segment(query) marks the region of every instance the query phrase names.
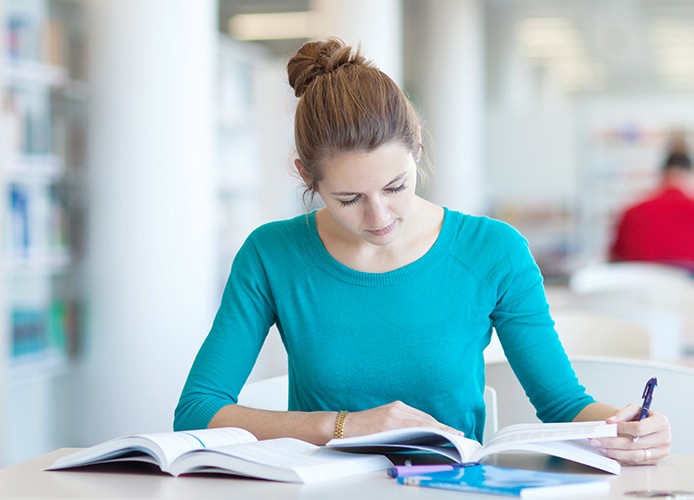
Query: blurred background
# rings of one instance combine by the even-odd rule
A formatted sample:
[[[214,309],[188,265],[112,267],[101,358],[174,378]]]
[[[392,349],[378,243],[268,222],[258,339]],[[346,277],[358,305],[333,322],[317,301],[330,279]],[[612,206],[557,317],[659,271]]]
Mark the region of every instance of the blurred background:
[[[419,110],[431,138],[427,148],[435,173],[423,192],[431,201],[468,213],[489,215],[510,222],[525,235],[543,272],[552,301],[567,290],[572,273],[586,264],[604,261],[616,215],[626,205],[657,185],[660,165],[670,145],[694,141],[694,1],[685,0],[0,0],[0,103],[0,185],[4,202],[0,206],[0,467],[61,447],[90,445],[119,435],[171,430],[173,411],[192,360],[210,327],[233,256],[251,229],[264,222],[305,212],[299,182],[293,173],[292,96],[284,70],[288,56],[307,40],[333,34],[362,47],[365,55],[403,86]],[[287,366],[276,334],[271,335],[251,379],[283,373]]]

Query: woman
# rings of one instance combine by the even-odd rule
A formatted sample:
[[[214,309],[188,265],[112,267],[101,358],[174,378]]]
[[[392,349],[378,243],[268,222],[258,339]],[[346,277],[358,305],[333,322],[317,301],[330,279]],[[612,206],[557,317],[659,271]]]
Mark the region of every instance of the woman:
[[[620,437],[593,441],[608,455],[625,463],[655,463],[669,454],[670,438],[668,419],[655,413],[640,422],[631,422],[639,408],[633,404],[621,411],[595,401],[578,382],[554,330],[539,271],[524,240],[511,226],[486,218],[466,215],[437,206],[415,194],[422,156],[421,125],[413,106],[394,82],[357,53],[337,39],[306,43],[288,63],[289,82],[299,100],[295,116],[296,166],[310,196],[319,195],[325,207],[294,219],[266,224],[252,233],[236,256],[215,322],[193,365],[176,410],[175,429],[231,426],[246,428],[261,439],[291,436],[321,445],[334,436],[355,436],[399,427],[431,426],[482,440],[485,410],[483,401],[484,371],[483,353],[495,328],[512,366],[543,421],[610,420],[618,423]],[[276,323],[289,357],[289,412],[275,412],[246,408],[236,404],[238,394],[254,364],[269,328]]]

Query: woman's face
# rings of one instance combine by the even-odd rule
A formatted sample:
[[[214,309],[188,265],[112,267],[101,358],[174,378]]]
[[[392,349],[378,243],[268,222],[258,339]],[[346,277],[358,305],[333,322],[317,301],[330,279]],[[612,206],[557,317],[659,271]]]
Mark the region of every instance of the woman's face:
[[[375,245],[384,246],[395,240],[402,229],[403,224],[406,220],[414,199],[417,176],[416,162],[411,152],[404,144],[398,142],[386,144],[371,152],[346,153],[325,162],[322,180],[318,183],[317,190],[331,216],[337,224],[348,236],[359,238]]]

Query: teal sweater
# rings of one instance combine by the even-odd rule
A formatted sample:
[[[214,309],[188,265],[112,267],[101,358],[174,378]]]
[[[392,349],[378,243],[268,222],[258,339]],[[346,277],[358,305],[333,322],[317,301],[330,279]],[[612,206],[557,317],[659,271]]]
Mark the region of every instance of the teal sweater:
[[[526,241],[513,228],[501,222],[446,210],[440,235],[430,251],[411,264],[387,273],[360,273],[341,264],[326,251],[318,235],[314,213],[264,225],[253,232],[237,254],[214,323],[195,360],[175,412],[174,429],[205,428],[218,410],[227,404],[235,404],[271,326],[276,323],[288,355],[290,411],[341,410],[358,411],[400,400],[481,441],[485,418],[483,390],[485,384],[483,352],[495,328],[508,359],[542,421],[571,421],[592,399],[579,384],[555,332],[538,267],[531,256]]]

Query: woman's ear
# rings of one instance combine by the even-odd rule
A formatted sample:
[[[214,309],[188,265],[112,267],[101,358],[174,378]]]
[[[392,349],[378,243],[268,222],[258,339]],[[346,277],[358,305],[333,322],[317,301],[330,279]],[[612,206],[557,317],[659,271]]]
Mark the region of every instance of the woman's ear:
[[[422,157],[424,148],[422,140],[422,130],[421,125],[417,125],[417,132],[416,137],[418,146],[417,149],[415,156],[415,160],[418,164]]]
[[[300,159],[295,159],[294,162],[295,167],[297,171],[306,185],[309,186],[309,178],[307,174],[302,165],[302,163]]]

